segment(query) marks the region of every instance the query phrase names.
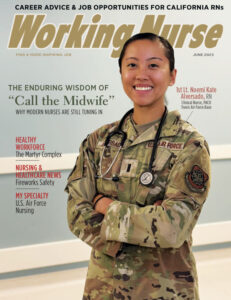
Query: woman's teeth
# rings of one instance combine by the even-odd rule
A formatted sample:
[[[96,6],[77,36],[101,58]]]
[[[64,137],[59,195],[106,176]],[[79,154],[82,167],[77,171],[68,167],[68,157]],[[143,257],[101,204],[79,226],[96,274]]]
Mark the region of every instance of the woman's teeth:
[[[143,87],[141,87],[135,86],[135,90],[142,91],[150,90],[153,88],[151,86]]]

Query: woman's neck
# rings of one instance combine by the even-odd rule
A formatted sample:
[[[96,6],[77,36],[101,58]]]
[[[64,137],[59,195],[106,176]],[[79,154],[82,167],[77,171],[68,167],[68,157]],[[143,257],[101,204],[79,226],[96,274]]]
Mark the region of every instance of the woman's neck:
[[[148,107],[140,107],[134,106],[133,119],[135,123],[140,125],[143,124],[149,123],[153,121],[155,121],[161,118],[163,114],[165,109],[165,105],[163,104],[162,106],[157,109],[156,107],[152,108]]]

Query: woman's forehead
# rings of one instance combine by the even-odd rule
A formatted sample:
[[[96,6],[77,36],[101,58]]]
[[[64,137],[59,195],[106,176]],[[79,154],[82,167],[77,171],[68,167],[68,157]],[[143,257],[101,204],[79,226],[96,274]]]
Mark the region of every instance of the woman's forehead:
[[[160,58],[165,57],[165,48],[160,41],[156,40],[154,41],[147,39],[143,39],[141,40],[137,40],[133,41],[127,46],[124,57],[126,59],[130,57],[136,58],[136,57],[140,55],[145,56],[149,59],[152,57]]]

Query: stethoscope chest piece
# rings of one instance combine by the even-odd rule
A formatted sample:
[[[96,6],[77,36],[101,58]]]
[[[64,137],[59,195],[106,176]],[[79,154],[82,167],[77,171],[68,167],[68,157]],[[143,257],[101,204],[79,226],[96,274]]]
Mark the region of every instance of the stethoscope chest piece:
[[[153,180],[154,180],[154,176],[152,172],[148,171],[145,171],[141,174],[140,179],[140,183],[145,186],[150,186],[148,185],[152,184]]]

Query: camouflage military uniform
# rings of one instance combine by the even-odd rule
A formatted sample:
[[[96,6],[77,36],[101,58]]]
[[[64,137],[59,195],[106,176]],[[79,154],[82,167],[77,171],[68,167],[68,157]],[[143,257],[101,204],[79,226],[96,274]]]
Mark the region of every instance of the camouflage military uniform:
[[[105,152],[101,164],[101,172],[104,176],[95,180],[95,174],[100,175],[100,159],[102,155],[105,138],[118,126],[118,122],[102,127],[90,135],[82,144],[76,165],[69,177],[66,189],[69,193],[68,206],[68,220],[71,231],[78,237],[93,248],[91,255],[83,300],[142,300],[199,299],[195,263],[191,250],[191,234],[199,215],[208,192],[210,175],[210,163],[207,144],[202,136],[189,124],[181,119],[179,113],[175,111],[169,113],[162,129],[155,160],[153,166],[155,177],[153,184],[148,187],[141,184],[139,180],[141,173],[148,169],[153,143],[158,124],[148,129],[138,136],[130,116],[124,122],[123,129],[127,134],[126,142],[109,171],[108,169],[119,148],[121,137],[116,135],[112,137],[109,148]],[[92,200],[95,194],[103,194],[115,200],[110,204],[105,216],[96,212],[92,207]],[[113,175],[119,176],[119,181],[110,180]],[[157,200],[163,200],[161,205],[153,205]]]

